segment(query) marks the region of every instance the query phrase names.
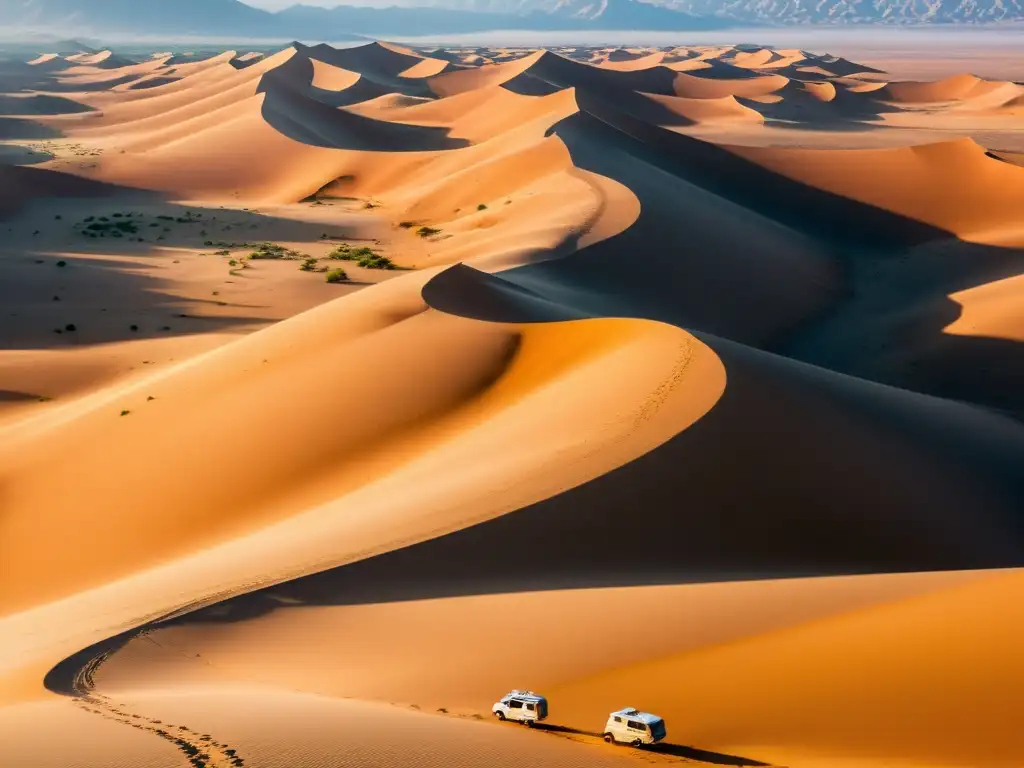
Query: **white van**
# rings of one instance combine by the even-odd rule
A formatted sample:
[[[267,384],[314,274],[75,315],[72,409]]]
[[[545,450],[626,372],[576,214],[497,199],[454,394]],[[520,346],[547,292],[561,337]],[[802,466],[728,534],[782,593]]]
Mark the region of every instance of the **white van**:
[[[607,743],[624,743],[637,747],[654,744],[666,738],[666,727],[663,719],[655,715],[639,711],[633,708],[626,708],[619,711],[610,713],[604,729],[603,738]]]
[[[546,698],[531,691],[513,690],[493,705],[492,712],[501,721],[507,720],[520,722],[532,727],[534,723],[544,720],[548,713],[548,704]]]

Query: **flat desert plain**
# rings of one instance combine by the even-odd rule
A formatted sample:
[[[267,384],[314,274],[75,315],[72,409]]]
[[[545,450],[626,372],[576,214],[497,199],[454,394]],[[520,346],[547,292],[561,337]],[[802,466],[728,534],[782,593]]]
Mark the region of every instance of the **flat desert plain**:
[[[1003,80],[975,77],[963,53],[918,81],[824,52],[732,47],[417,50],[379,42],[345,49],[297,44],[269,51],[155,52],[142,56],[91,50],[5,57],[0,65],[0,714],[1,763],[12,768],[290,768],[294,766],[618,767],[685,764],[805,768],[1018,767],[1024,750],[1024,213],[1024,84],[1024,65]],[[646,750],[601,741],[607,713],[630,705],[665,717],[669,738]],[[491,704],[513,687],[546,694],[551,716],[535,730],[491,720]]]

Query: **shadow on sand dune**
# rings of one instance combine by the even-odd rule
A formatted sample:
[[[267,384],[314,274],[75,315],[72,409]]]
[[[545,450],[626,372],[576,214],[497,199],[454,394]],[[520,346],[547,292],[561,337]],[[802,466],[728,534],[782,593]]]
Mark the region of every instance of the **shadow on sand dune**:
[[[569,255],[505,271],[500,278],[550,304],[596,315],[624,315],[654,319],[786,354],[806,362],[917,391],[1019,413],[1018,395],[1024,369],[1024,345],[1010,340],[955,336],[943,332],[962,312],[950,294],[1024,272],[1024,250],[962,242],[947,231],[780,176],[714,145],[652,126],[599,105],[599,116],[584,112],[559,122],[551,131],[564,141],[578,167],[623,183],[640,200],[640,218],[622,233],[577,251],[565,243]],[[480,319],[509,320],[500,303],[477,302]],[[435,305],[445,310],[446,296],[438,296]]]
[[[66,98],[42,94],[38,94],[24,97],[0,94],[0,115],[19,115],[23,116],[36,115],[54,115],[71,114],[96,111],[93,107]]]
[[[86,238],[81,233],[82,224],[66,211],[59,221],[48,215],[38,237],[32,238],[32,247],[0,251],[0,302],[6,309],[0,317],[0,349],[63,349],[84,345],[235,330],[270,323],[274,319],[253,311],[263,307],[215,298],[184,298],[175,294],[158,275],[145,273],[151,266],[168,265],[181,255],[164,249],[184,249],[190,255],[216,250],[203,245],[205,236],[217,241],[260,242],[268,239],[267,232],[287,233],[288,240],[317,242],[327,229],[336,238],[349,234],[345,226],[287,220],[252,212],[185,206],[168,202],[162,194],[94,181],[39,168],[0,165],[0,233],[7,230],[5,217],[33,201],[38,206],[65,198],[88,199],[96,216],[135,211],[144,206],[160,206],[139,223],[138,235],[147,239],[139,244],[127,238]],[[238,283],[249,279],[264,266],[258,262],[253,268],[228,274],[229,265],[224,264],[225,278]],[[180,223],[190,213],[203,215],[204,223]],[[56,241],[49,240],[48,226],[63,229]],[[227,233],[209,219],[218,217],[221,224],[236,223]],[[118,260],[109,256],[142,259],[143,263]]]
[[[706,764],[730,766],[749,766],[754,767],[770,765],[769,764],[740,756],[704,750],[682,745],[665,742],[645,747],[642,751],[651,753],[669,755],[689,760],[696,760]],[[545,723],[538,723],[533,726],[538,731],[567,736],[578,735],[601,739],[602,733],[583,730],[561,725]]]
[[[314,75],[312,60],[308,58],[295,56],[276,68],[269,71],[261,78],[257,91],[265,94],[262,114],[267,123],[280,133],[296,141],[315,146],[339,149],[398,152],[431,151],[468,147],[467,140],[451,138],[447,128],[410,125],[372,119],[336,108],[315,98],[312,84]]]
[[[64,136],[62,132],[50,126],[27,119],[6,117],[0,117],[0,140],[30,140],[60,138]]]
[[[11,403],[35,401],[40,399],[41,395],[17,391],[7,390],[0,389],[0,403]]]

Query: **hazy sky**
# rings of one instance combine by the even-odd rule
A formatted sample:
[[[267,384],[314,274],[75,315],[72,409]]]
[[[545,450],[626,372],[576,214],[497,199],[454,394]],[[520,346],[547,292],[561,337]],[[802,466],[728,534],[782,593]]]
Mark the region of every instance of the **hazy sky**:
[[[249,5],[269,10],[279,10],[296,4],[313,5],[327,7],[332,7],[341,4],[340,0],[241,0]],[[359,3],[362,4],[378,4],[376,3]],[[344,3],[347,4],[355,4],[353,3]]]

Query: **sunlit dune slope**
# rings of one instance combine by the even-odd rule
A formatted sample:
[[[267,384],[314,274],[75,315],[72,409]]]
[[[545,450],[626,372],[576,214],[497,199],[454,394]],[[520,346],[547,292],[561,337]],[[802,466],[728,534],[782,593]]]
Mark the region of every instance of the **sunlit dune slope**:
[[[984,148],[967,138],[938,144],[879,150],[817,150],[729,147],[731,151],[792,179],[934,226],[968,240],[1009,244],[1024,242],[1024,233],[1015,214],[1024,202],[1024,169],[987,157]]]
[[[437,768],[454,765],[470,768],[515,768],[525,763],[563,768],[635,768],[641,764],[629,752],[582,746],[563,739],[546,738],[519,728],[497,728],[471,720],[451,718],[375,703],[349,701],[245,684],[194,689],[186,692],[159,690],[117,696],[116,707],[127,714],[121,720],[102,718],[63,700],[0,711],[0,735],[16,739],[7,755],[40,768],[63,768],[70,764],[87,768],[181,768],[190,756],[207,755],[210,766],[235,768],[232,758],[268,768],[289,768],[296,765],[324,768],[343,762],[356,768],[369,768],[392,762],[413,768]],[[128,731],[122,742],[117,731]],[[154,735],[157,729],[171,738]]]
[[[4,453],[4,561],[17,577],[5,583],[3,603],[7,612],[104,582],[322,504],[321,523],[354,528],[321,556],[344,559],[345,552],[372,551],[456,526],[461,518],[477,519],[509,510],[595,476],[670,437],[715,403],[725,379],[704,346],[668,326],[606,320],[570,324],[510,326],[464,320],[425,308],[416,293],[426,276],[409,276],[340,302],[322,307],[146,381],[104,393],[8,430]],[[479,507],[472,499],[483,490],[466,476],[460,504],[449,479],[431,469],[457,462],[467,450],[477,463],[489,443],[500,457],[485,474],[491,483],[535,473],[533,479]],[[371,520],[337,506],[366,509],[376,490],[404,482],[418,484],[416,507]],[[451,517],[447,523],[425,505],[431,475]],[[580,387],[605,364],[623,373],[606,379],[609,388]],[[45,531],[51,531],[45,547],[31,552],[19,544]],[[265,412],[267,398],[291,402],[289,408]],[[688,370],[700,370],[690,392],[683,396]],[[520,454],[507,452],[512,440],[530,449]],[[56,483],[51,471],[55,462],[67,468]],[[638,368],[623,365],[628,359],[651,361]],[[301,537],[317,527],[295,523]],[[562,439],[552,439],[555,423],[562,423]],[[548,435],[543,452],[535,451],[541,434]],[[259,465],[255,475],[239,467]]]
[[[1020,704],[1024,667],[1012,641],[1024,621],[1019,599],[1023,574],[1016,572],[973,581],[928,595],[831,618],[703,650],[627,665],[576,684],[552,689],[568,711],[593,719],[601,714],[595,698],[640,701],[679,724],[691,740],[726,750],[754,750],[765,759],[782,764],[827,765],[829,759],[898,760],[921,765],[952,764],[1014,765],[1020,735],[1012,714]]]
[[[1015,341],[1024,341],[1024,306],[1022,292],[1024,288],[1024,276],[1017,275],[952,294],[950,298],[961,306],[961,315],[944,329],[947,334],[1000,338]]]

